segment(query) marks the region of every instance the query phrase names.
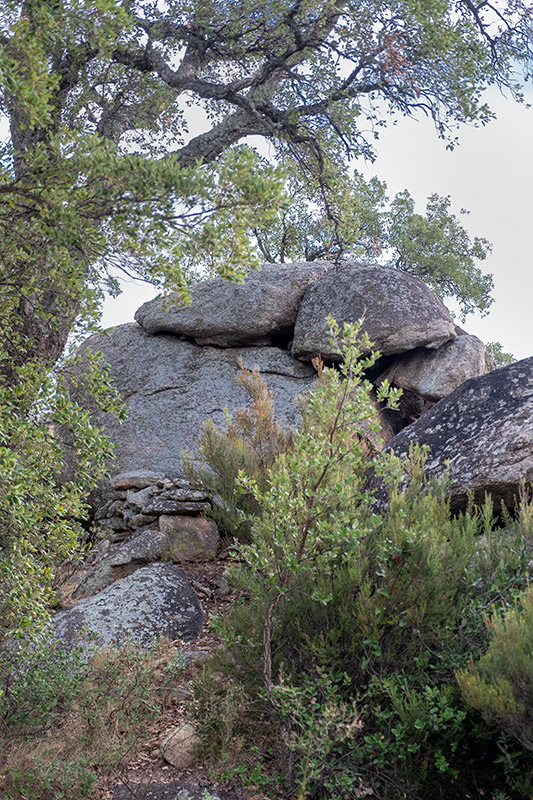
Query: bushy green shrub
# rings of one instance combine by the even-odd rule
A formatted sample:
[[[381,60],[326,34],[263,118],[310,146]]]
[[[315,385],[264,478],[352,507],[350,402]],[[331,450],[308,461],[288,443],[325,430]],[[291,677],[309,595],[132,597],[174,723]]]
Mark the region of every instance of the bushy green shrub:
[[[5,387],[0,380],[0,644],[6,637],[36,635],[47,623],[50,607],[54,601],[54,580],[57,568],[65,559],[76,559],[82,551],[85,533],[82,524],[88,513],[87,496],[104,474],[112,455],[113,447],[101,429],[92,424],[89,413],[75,399],[72,392],[74,376],[73,358],[60,365],[64,371],[48,369],[41,364],[27,363],[18,369],[16,386]],[[124,407],[111,383],[109,369],[102,364],[97,353],[87,357],[84,379],[97,407],[124,417]],[[68,481],[59,480],[66,461],[74,465]]]
[[[340,800],[372,793],[381,800],[435,796],[451,800],[474,795],[479,787],[489,798],[528,797],[511,775],[531,773],[533,761],[525,749],[505,755],[503,742],[463,700],[454,674],[488,646],[485,618],[494,604],[506,609],[528,584],[533,542],[532,509],[525,503],[516,522],[508,519],[505,531],[497,530],[490,501],[453,518],[446,497],[446,482],[429,481],[424,474],[425,453],[415,448],[404,461],[375,452],[367,433],[377,422],[363,373],[372,360],[361,356],[369,343],[359,340],[357,327],[344,330],[344,365],[339,369],[322,369],[318,389],[302,403],[303,422],[291,449],[275,460],[264,489],[242,474],[241,481],[261,507],[251,532],[251,542],[236,548],[244,564],[233,577],[249,595],[220,625],[227,645],[226,668],[250,704],[249,723],[270,730],[270,744],[297,798]],[[370,465],[387,486],[388,506],[378,509],[367,486]],[[241,714],[238,736],[247,737]]]
[[[509,603],[529,580],[530,550],[518,527],[503,534],[485,530],[489,513],[473,510],[453,520],[441,488],[412,478],[408,492],[400,495],[381,519],[374,517],[367,532],[350,553],[343,552],[333,572],[302,580],[295,591],[278,604],[272,626],[272,694],[285,715],[284,734],[278,745],[293,753],[294,784],[304,781],[307,793],[301,797],[340,798],[339,786],[366,786],[381,797],[426,796],[424,792],[439,792],[452,800],[479,783],[487,792],[508,787],[504,766],[495,769],[493,762],[501,757],[499,740],[463,702],[453,673],[488,645],[484,620],[494,602]],[[251,687],[251,673],[255,672],[255,692],[265,681],[263,662],[264,630],[270,594],[264,583],[244,572],[240,580],[250,588],[251,602],[234,610],[226,629],[227,643]],[[302,749],[313,731],[327,731],[332,708],[339,717],[342,731],[347,724],[351,734],[340,739],[335,727],[327,747],[317,739],[314,747],[307,743],[305,759]],[[522,773],[533,766],[525,754],[517,754]],[[303,690],[311,685],[316,702],[309,706]],[[413,453],[415,474],[424,458]],[[341,715],[353,707],[353,718]],[[327,760],[319,754],[328,749]],[[269,702],[263,712],[267,719]]]
[[[500,608],[494,611],[487,623],[490,640],[489,647],[479,660],[471,662],[467,669],[458,673],[458,681],[467,703],[481,712],[486,720],[515,738],[528,750],[533,751],[533,588],[529,588],[522,593],[513,607],[503,614]]]

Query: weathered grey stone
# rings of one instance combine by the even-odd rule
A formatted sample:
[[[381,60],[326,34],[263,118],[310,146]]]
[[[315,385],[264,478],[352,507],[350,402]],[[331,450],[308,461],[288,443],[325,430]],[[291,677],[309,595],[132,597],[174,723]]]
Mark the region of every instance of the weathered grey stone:
[[[160,531],[167,537],[166,554],[173,562],[191,562],[215,560],[220,541],[218,530],[215,521],[203,518],[180,516],[163,516],[159,518]]]
[[[156,522],[157,518],[156,516],[149,516],[141,514],[134,514],[128,521],[129,527],[135,530],[149,526]]]
[[[108,531],[107,537],[111,543],[118,543],[123,541],[129,538],[131,534],[131,532],[128,525],[124,530],[118,531]]]
[[[332,267],[331,262],[300,262],[292,264],[266,264],[260,272],[251,271],[243,284],[231,283],[220,278],[196,284],[191,290],[191,304],[186,306],[174,297],[153,300],[145,304],[136,312],[135,319],[149,333],[172,333],[184,336],[202,345],[215,345],[225,347],[259,345],[268,345],[276,342],[276,337],[289,335],[292,339],[292,331],[303,293],[312,281]]]
[[[101,552],[94,565],[81,581],[72,596],[74,600],[93,595],[115,581],[131,574],[148,563],[163,560],[169,549],[169,538],[154,528],[140,531],[134,536],[121,543],[110,545],[108,540],[108,550]]]
[[[138,469],[115,475],[111,480],[111,484],[114,489],[122,490],[129,489],[143,489],[153,484],[162,483],[166,480],[165,476],[162,474],[143,469]]]
[[[107,514],[108,518],[109,517],[119,516],[123,514],[124,510],[124,504],[125,506],[124,500],[115,500],[110,503]]]
[[[162,782],[155,781],[150,774],[149,779],[143,782],[124,780],[124,783],[110,787],[111,795],[109,800],[151,800],[239,800],[239,795],[231,791],[227,791],[210,786],[207,789],[203,780],[200,786],[188,784],[168,777]]]
[[[407,454],[411,443],[416,442],[428,446],[427,473],[432,476],[443,475],[449,463],[450,493],[453,510],[466,507],[468,491],[472,491],[476,502],[482,502],[486,493],[490,494],[497,510],[502,502],[510,508],[515,505],[522,481],[533,482],[533,356],[480,377],[468,380],[452,393],[437,403],[419,419],[389,441],[387,447],[400,456]]]
[[[126,501],[130,508],[135,512],[141,512],[143,507],[150,501],[153,495],[153,491],[151,486],[149,486],[137,491],[128,490],[126,498]]]
[[[163,491],[162,494],[168,490],[173,488],[183,490],[198,491],[202,491],[201,487],[192,484],[190,480],[186,478],[178,476],[173,478],[169,480],[168,484],[168,488]]]
[[[338,360],[340,355],[336,347],[331,345],[326,318],[331,314],[340,325],[365,317],[363,330],[367,332],[374,347],[384,355],[396,354],[419,347],[436,348],[456,337],[455,327],[448,311],[437,296],[419,279],[399,270],[350,262],[338,266],[315,281],[305,292],[296,321],[292,353],[296,358],[308,360],[319,355],[328,360]]]
[[[177,565],[157,563],[140,568],[132,574],[110,585],[92,597],[81,600],[71,608],[60,611],[54,617],[53,624],[55,637],[69,646],[74,645],[80,632],[85,629],[93,636],[97,646],[122,642],[129,638],[143,647],[148,647],[155,640],[163,636],[178,639],[193,640],[200,634],[203,624],[203,615],[201,607],[182,571]]]
[[[470,335],[460,335],[435,350],[420,348],[400,356],[377,380],[378,385],[385,379],[397,386],[414,392],[430,400],[438,400],[448,395],[469,378],[478,377],[487,373],[485,346],[477,337]]]
[[[167,547],[167,537],[161,531],[153,529],[149,529],[141,532],[122,544],[118,548],[109,559],[109,564],[113,567],[117,567],[125,565],[131,562],[146,563],[160,560]]]
[[[486,350],[485,353],[485,373],[495,370],[497,366],[495,358],[491,353]]]
[[[104,538],[106,539],[102,539],[95,549],[90,553],[91,561],[94,562],[98,560],[102,557],[110,550],[111,544],[109,538]]]
[[[213,560],[216,556],[220,539],[216,524],[211,520],[195,517],[161,516],[159,524],[161,529],[151,528],[143,529],[123,543],[112,544],[106,539],[95,555],[93,566],[80,582],[72,596],[75,601],[95,594],[115,581],[129,575],[146,564],[161,560],[179,562],[202,561]],[[145,519],[158,520],[140,515],[135,516]]]
[[[286,351],[268,347],[224,349],[203,347],[167,335],[151,336],[134,323],[120,326],[105,334],[96,334],[85,343],[89,349],[102,351],[104,358],[111,366],[111,374],[128,407],[127,420],[121,424],[111,415],[93,411],[93,420],[103,427],[116,446],[114,468],[119,473],[121,487],[132,483],[135,478],[120,475],[135,466],[141,470],[155,472],[159,475],[184,475],[181,465],[183,450],[196,451],[203,422],[210,417],[218,424],[223,424],[225,407],[232,411],[246,404],[249,399],[243,388],[235,382],[240,360],[250,368],[256,366],[273,392],[276,415],[286,423],[295,425],[299,418],[296,400],[297,395],[313,386],[316,374],[311,366],[297,361]],[[100,505],[105,497],[105,483],[102,490],[95,498],[95,504]],[[90,409],[90,400],[81,398]]]
[[[200,744],[200,740],[193,726],[189,722],[181,725],[172,727],[161,736],[159,746],[163,758],[174,767],[182,769],[192,766],[196,759],[196,755]]]
[[[101,519],[99,522],[100,526],[116,531],[123,531],[127,530],[128,526],[123,516],[113,516],[115,517]]]
[[[108,516],[108,512],[110,508],[114,501],[109,499],[104,505],[96,509],[94,516],[94,520],[97,521],[104,519]]]
[[[192,502],[180,501],[156,497],[149,501],[142,509],[142,513],[146,515],[159,515],[163,514],[170,515],[190,515],[199,514],[207,510],[211,507],[209,502]]]
[[[92,596],[114,582],[119,576],[116,570],[113,569],[107,558],[105,558],[92,567],[73,593],[72,598],[76,600]]]
[[[163,499],[168,499],[183,502],[206,502],[209,498],[205,490],[197,489],[196,490],[189,487],[187,488],[173,488],[164,490],[160,493],[159,497]]]

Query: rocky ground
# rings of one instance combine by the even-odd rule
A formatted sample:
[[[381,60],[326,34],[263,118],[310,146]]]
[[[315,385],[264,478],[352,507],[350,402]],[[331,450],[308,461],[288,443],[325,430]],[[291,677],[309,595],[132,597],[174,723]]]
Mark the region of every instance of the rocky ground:
[[[215,592],[224,573],[231,562],[228,551],[223,549],[217,562],[185,565],[184,571],[204,610],[205,620],[202,634],[194,641],[175,640],[174,645],[190,662],[174,688],[172,701],[155,723],[147,728],[146,733],[136,750],[121,771],[102,779],[95,795],[95,800],[268,800],[259,789],[252,787],[245,789],[222,781],[208,764],[194,764],[188,767],[175,767],[162,756],[161,744],[169,730],[187,723],[188,717],[187,709],[192,695],[192,684],[203,663],[223,643],[211,630],[210,621],[211,615],[225,613],[239,595],[234,590],[221,599]]]

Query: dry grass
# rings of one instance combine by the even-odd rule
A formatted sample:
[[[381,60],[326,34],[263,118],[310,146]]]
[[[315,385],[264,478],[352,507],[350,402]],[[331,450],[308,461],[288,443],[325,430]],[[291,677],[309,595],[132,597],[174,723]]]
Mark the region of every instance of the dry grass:
[[[209,618],[212,613],[220,613],[232,603],[234,596],[216,598],[216,581],[228,565],[227,553],[222,558],[216,563],[185,566],[186,575],[200,586],[208,589],[209,595],[199,592],[206,619],[203,634],[196,641],[187,643],[162,640],[153,651],[144,654],[131,644],[119,650],[102,649],[94,655],[76,690],[68,692],[64,682],[66,675],[79,667],[60,664],[54,674],[51,658],[35,664],[36,680],[23,699],[31,712],[21,721],[9,716],[13,708],[6,707],[6,724],[0,724],[0,797],[5,800],[75,800],[89,796],[98,800],[111,797],[113,786],[124,785],[131,775],[147,784],[185,778],[200,784],[210,777],[208,763],[181,775],[162,761],[158,746],[159,738],[164,731],[188,717],[193,682],[201,672],[203,661],[220,646],[220,639],[210,631]],[[46,672],[44,682],[53,692],[56,702],[44,719],[36,713],[42,702],[39,685],[43,683],[42,670]],[[13,696],[13,704],[19,704],[19,698]]]

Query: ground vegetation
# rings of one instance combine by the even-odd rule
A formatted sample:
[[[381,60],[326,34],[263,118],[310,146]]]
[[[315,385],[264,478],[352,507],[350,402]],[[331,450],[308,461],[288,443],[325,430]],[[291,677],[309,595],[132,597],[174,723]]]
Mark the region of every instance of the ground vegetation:
[[[235,551],[241,563],[231,578],[245,595],[218,624],[226,643],[197,684],[196,712],[203,731],[205,751],[231,774],[249,780],[252,770],[274,796],[336,800],[370,796],[382,799],[485,796],[498,800],[531,797],[533,769],[528,721],[531,708],[530,669],[532,510],[525,494],[515,517],[494,509],[490,500],[452,516],[446,494],[446,481],[430,481],[425,475],[425,451],[414,449],[403,462],[375,450],[370,433],[378,419],[361,368],[361,343],[353,329],[344,328],[344,367],[321,369],[319,388],[302,402],[303,421],[290,450],[278,456],[261,483],[241,472],[241,484],[253,492],[260,511],[252,520],[251,541],[238,544]],[[370,489],[369,471],[386,485],[387,502],[376,502]]]

